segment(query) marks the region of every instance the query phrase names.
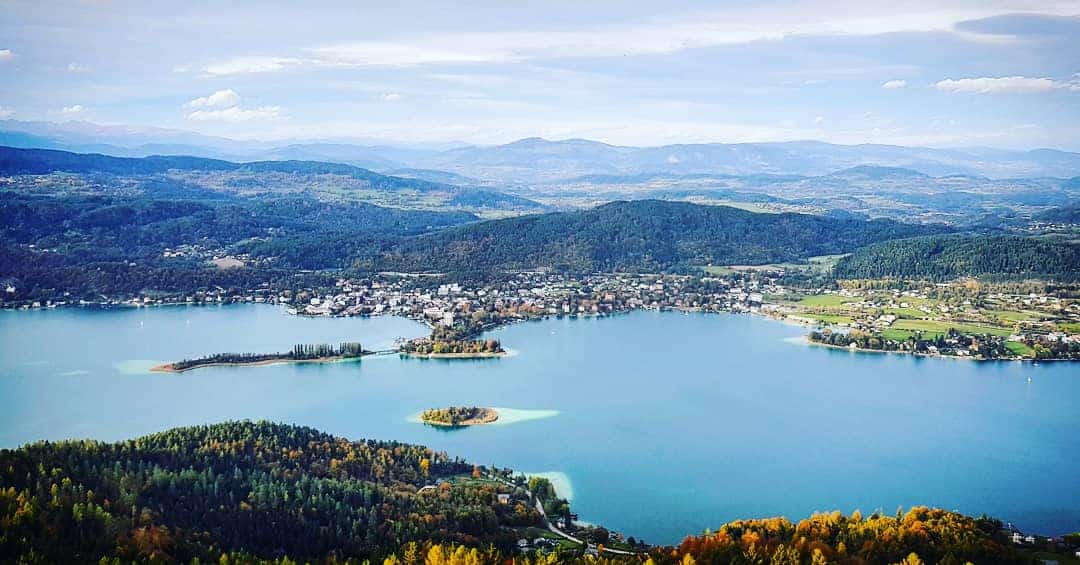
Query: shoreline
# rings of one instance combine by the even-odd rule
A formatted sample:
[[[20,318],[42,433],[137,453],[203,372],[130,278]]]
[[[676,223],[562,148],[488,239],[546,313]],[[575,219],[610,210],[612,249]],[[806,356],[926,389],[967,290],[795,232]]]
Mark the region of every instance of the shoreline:
[[[499,413],[496,408],[486,407],[478,408],[479,412],[477,416],[462,421],[457,423],[451,423],[425,419],[422,414],[420,418],[421,423],[429,425],[452,428],[491,424],[496,422],[499,417]]]
[[[171,373],[178,374],[203,368],[214,367],[244,367],[265,366],[281,364],[322,363],[329,363],[342,362],[361,359],[362,356],[352,357],[333,356],[335,357],[323,357],[311,359],[290,359],[286,358],[274,359],[266,359],[257,361],[243,362],[212,362],[203,364],[199,364],[182,369],[176,369],[173,363],[166,363],[155,366],[149,369],[150,372]]]
[[[1067,359],[1038,359],[1017,357],[1013,358],[989,358],[978,356],[969,356],[947,355],[909,351],[874,349],[834,345],[815,341],[806,336],[802,336],[801,341],[806,345],[841,350],[858,353],[869,353],[892,354],[909,355],[919,357],[980,362],[1027,362],[1036,363],[1040,361],[1057,361],[1068,362],[1077,360]]]
[[[603,318],[640,311],[697,313],[706,314],[748,314],[781,323],[805,328],[835,326],[846,327],[846,324],[826,324],[816,323],[786,314],[758,310],[722,311],[705,310],[700,308],[651,308],[643,307],[604,313],[547,314],[534,317],[513,319],[479,329],[474,335],[478,335],[520,322],[539,321],[551,318]],[[235,302],[194,303],[131,304],[127,303],[94,303],[84,304],[72,303],[34,308],[2,308],[2,310],[52,310],[71,307],[108,309],[112,307],[130,308],[134,309],[165,306],[213,307],[252,304],[260,304],[281,308],[286,305],[268,302],[233,301]],[[908,351],[898,351],[855,348],[855,352],[892,353],[921,357],[951,359],[986,362],[1080,362],[1080,360],[1055,358],[1041,359],[1019,357],[1015,358],[988,358],[933,354]],[[420,354],[399,352],[400,356],[421,359],[486,359],[507,356],[507,351],[496,353],[485,352],[464,354],[449,353],[437,354]],[[156,366],[150,371],[178,373],[209,366],[252,366],[294,362],[331,362],[335,359],[325,360],[274,360],[249,363],[225,363],[201,365],[178,371],[167,368],[168,364]],[[339,318],[359,317],[370,318],[386,316],[395,316],[423,323],[430,328],[435,326],[425,319],[391,313],[372,313],[355,315],[316,315],[301,313],[284,308],[289,315],[312,318],[326,317]],[[851,351],[848,347],[814,342],[806,335],[802,336],[805,344]]]

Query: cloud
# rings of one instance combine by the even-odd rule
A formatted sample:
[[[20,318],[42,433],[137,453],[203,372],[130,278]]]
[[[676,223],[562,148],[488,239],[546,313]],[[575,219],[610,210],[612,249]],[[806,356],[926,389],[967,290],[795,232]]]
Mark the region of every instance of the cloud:
[[[816,116],[813,121],[814,124],[822,124],[825,120],[826,119],[822,116]]]
[[[63,107],[60,111],[61,114],[66,115],[73,115],[81,113],[86,109],[82,105],[76,104],[75,105],[67,106]]]
[[[183,107],[196,109],[201,108],[222,108],[234,106],[240,103],[240,97],[233,89],[219,90],[207,96],[196,98],[186,103]]]
[[[887,81],[881,85],[882,88],[887,89],[897,89],[904,88],[907,84],[906,80],[900,79],[895,79]]]
[[[1080,84],[1073,82],[1064,82],[1048,78],[1035,78],[1019,76],[1011,76],[1009,77],[991,77],[965,78],[956,80],[946,79],[936,83],[935,88],[944,92],[955,93],[996,94],[1022,94],[1043,93],[1063,89],[1074,91],[1080,91]]]
[[[8,118],[15,114],[15,110],[13,108],[2,106],[0,106],[0,119]]]
[[[396,101],[401,99],[402,95],[398,93],[384,93],[379,96],[380,99],[384,101]]]
[[[67,70],[68,72],[77,73],[88,73],[92,71],[92,70],[89,66],[75,62],[68,63]]]
[[[430,64],[469,63],[484,63],[510,61],[520,59],[512,51],[502,46],[487,44],[470,49],[453,47],[452,43],[447,45],[429,45],[387,42],[347,42],[311,48],[307,50],[315,64],[330,66],[384,66],[403,67]]]
[[[248,56],[234,58],[218,63],[205,66],[202,70],[206,74],[212,76],[223,76],[241,74],[275,72],[299,65],[303,62],[301,59],[288,57]]]
[[[8,61],[14,58],[15,54],[11,49],[0,49],[0,62]]]
[[[233,89],[223,89],[206,96],[200,97],[187,102],[183,107],[192,110],[185,116],[190,121],[209,121],[242,122],[280,118],[284,116],[284,111],[282,107],[269,105],[252,108],[241,108],[242,97]]]
[[[193,121],[213,121],[236,122],[244,122],[257,120],[274,119],[283,117],[284,110],[278,106],[265,106],[249,109],[244,109],[237,106],[233,106],[224,109],[202,110],[197,110],[188,114],[186,118]]]
[[[773,6],[728,7],[669,16],[559,30],[466,31],[405,35],[386,41],[350,41],[311,46],[296,55],[285,57],[241,57],[204,68],[211,75],[277,71],[297,65],[358,67],[375,66],[404,67],[426,65],[516,62],[549,58],[588,58],[670,54],[686,50],[804,37],[871,36],[904,32],[941,32],[979,41],[994,40],[996,31],[962,23],[1019,12],[1034,11],[1071,15],[1077,6],[1075,0],[1033,8],[1024,0],[1004,0],[989,6],[987,2],[941,3],[916,0],[900,5],[870,0],[858,4],[838,3],[801,9],[785,5]]]

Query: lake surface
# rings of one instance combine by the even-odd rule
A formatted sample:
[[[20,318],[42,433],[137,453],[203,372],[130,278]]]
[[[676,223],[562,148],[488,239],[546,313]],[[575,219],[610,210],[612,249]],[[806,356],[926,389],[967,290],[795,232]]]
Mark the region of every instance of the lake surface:
[[[553,475],[584,520],[603,524],[654,543],[669,542],[735,518],[784,515],[796,520],[818,510],[895,512],[898,506],[925,504],[976,514],[987,513],[1036,532],[1054,534],[1080,530],[1080,364],[983,363],[842,351],[793,343],[805,329],[751,316],[641,312],[604,319],[553,319],[505,327],[490,333],[517,355],[487,360],[424,360],[382,356],[349,363],[207,368],[181,374],[146,373],[152,364],[223,351],[280,351],[299,343],[360,341],[368,348],[387,346],[397,337],[426,335],[426,327],[401,318],[299,319],[271,306],[245,306],[0,312],[0,446],[11,447],[39,439],[88,438],[118,440],[183,425],[247,418],[299,423],[350,438],[394,439],[424,444],[476,462]],[[414,423],[416,412],[453,404],[505,407],[509,423],[448,431]]]

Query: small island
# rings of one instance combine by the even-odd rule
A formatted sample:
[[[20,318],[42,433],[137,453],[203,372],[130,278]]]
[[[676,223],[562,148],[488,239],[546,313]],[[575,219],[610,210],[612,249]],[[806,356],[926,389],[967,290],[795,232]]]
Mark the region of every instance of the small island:
[[[425,338],[421,338],[406,342],[400,348],[401,354],[414,357],[435,358],[451,358],[466,359],[499,357],[506,354],[499,341],[494,339],[480,340],[464,340],[460,339],[452,340]]]
[[[342,342],[337,347],[327,344],[297,344],[291,351],[283,353],[220,353],[194,359],[187,359],[151,367],[151,372],[164,372],[179,373],[201,368],[215,366],[254,366],[281,363],[315,363],[332,362],[359,358],[372,352],[363,349],[362,344],[355,342]]]
[[[489,424],[495,422],[498,418],[498,413],[494,408],[482,407],[475,407],[454,406],[446,408],[425,410],[420,417],[423,423],[439,426],[456,427]]]

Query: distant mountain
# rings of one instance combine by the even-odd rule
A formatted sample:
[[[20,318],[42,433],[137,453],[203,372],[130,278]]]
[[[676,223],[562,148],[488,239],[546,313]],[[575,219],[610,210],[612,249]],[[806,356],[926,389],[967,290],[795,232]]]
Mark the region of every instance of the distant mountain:
[[[158,154],[181,154],[237,161],[266,160],[306,160],[339,162],[385,172],[392,169],[433,169],[500,183],[539,183],[591,175],[686,174],[742,175],[765,174],[821,176],[860,166],[903,168],[931,176],[960,175],[996,178],[1035,177],[1073,177],[1080,174],[1080,153],[1046,149],[1023,151],[975,147],[948,149],[869,144],[839,145],[815,141],[759,143],[710,143],[639,147],[620,146],[582,139],[552,141],[534,137],[496,146],[475,146],[459,143],[407,143],[364,139],[291,141],[234,140],[171,129],[101,125],[84,122],[27,122],[0,119],[0,144],[29,148],[45,148],[136,157]]]
[[[693,265],[756,264],[799,259],[810,256],[848,252],[867,244],[884,240],[947,231],[942,227],[908,225],[886,220],[867,221],[798,214],[757,214],[735,208],[653,200],[612,203],[584,211],[535,215],[466,225],[403,241],[382,256],[380,265],[387,268],[449,271],[551,268],[584,271],[637,270],[665,270]]]
[[[23,148],[55,149],[81,153],[96,153],[124,157],[143,157],[155,155],[186,155],[235,161],[278,160],[303,160],[337,162],[380,171],[408,167],[406,161],[466,145],[460,142],[413,143],[358,139],[345,141],[280,141],[236,140],[165,128],[102,125],[82,121],[52,122],[35,122],[12,120],[0,120],[0,145]]]
[[[940,149],[883,145],[838,145],[814,141],[724,144],[720,143],[673,145],[657,147],[624,147],[577,139],[558,141],[530,138],[499,146],[462,148],[438,153],[413,164],[481,178],[521,182],[566,179],[588,175],[630,175],[654,173],[747,175],[761,173],[808,175],[818,176],[853,167],[904,168],[923,174],[936,176],[957,174],[994,177],[1047,176],[1070,177],[1080,172],[1080,154],[1046,149],[1023,151],[980,149]]]
[[[185,156],[153,156],[137,158],[119,157],[97,154],[82,154],[55,150],[0,147],[0,174],[45,174],[53,172],[84,173],[106,173],[120,175],[136,175],[159,174],[174,170],[194,171],[271,172],[312,175],[329,174],[345,176],[369,182],[374,189],[410,189],[423,191],[442,190],[457,190],[457,187],[421,180],[382,175],[369,170],[344,164],[308,161],[263,161],[240,163],[222,160]]]

